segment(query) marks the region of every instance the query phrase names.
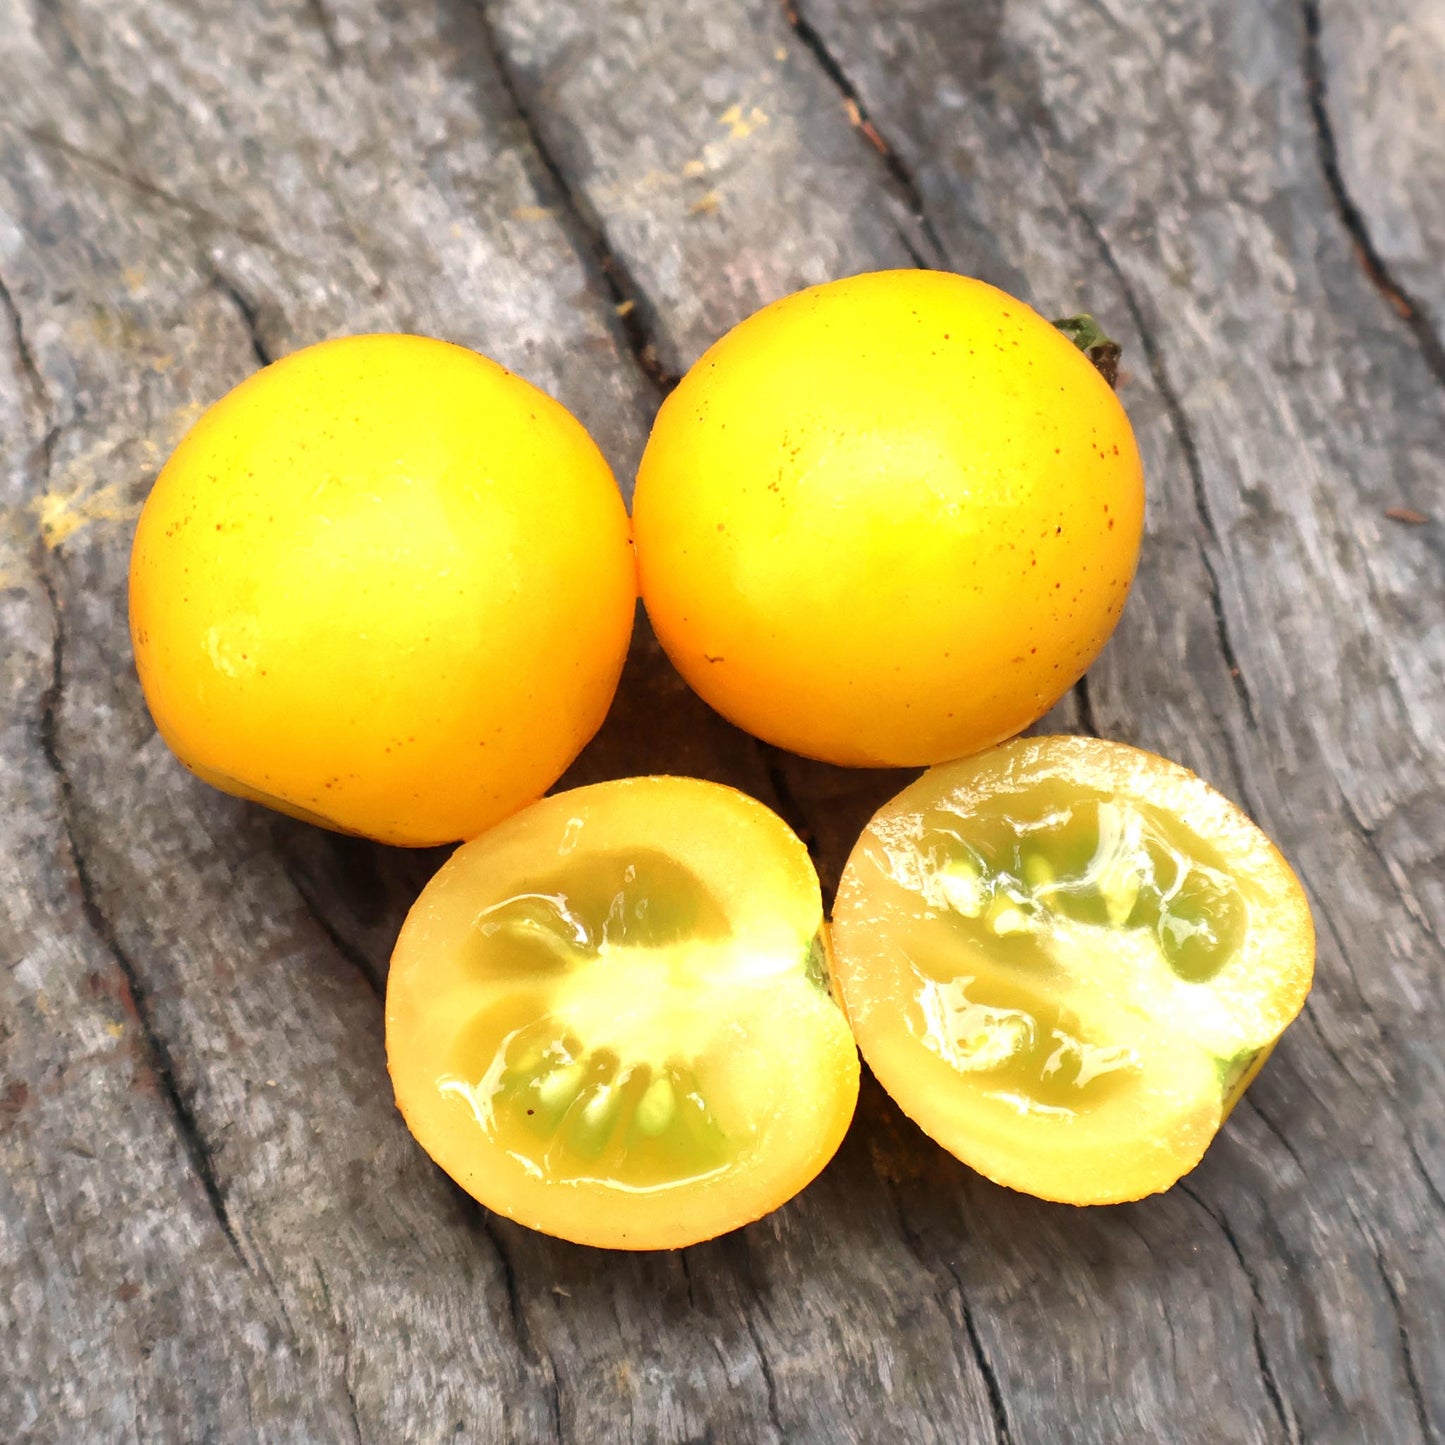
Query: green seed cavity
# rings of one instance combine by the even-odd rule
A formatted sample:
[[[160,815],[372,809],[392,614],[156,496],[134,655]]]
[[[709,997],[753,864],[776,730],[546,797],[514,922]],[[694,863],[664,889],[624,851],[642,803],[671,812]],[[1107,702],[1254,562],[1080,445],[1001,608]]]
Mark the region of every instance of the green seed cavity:
[[[1248,904],[1210,846],[1178,821],[1144,804],[1079,793],[1077,786],[1049,780],[1023,795],[1000,798],[993,813],[964,818],[940,806],[925,816],[920,850],[927,862],[918,886],[928,907],[910,952],[920,977],[928,1045],[961,1072],[986,1076],[1026,1108],[1079,1109],[1104,1100],[1139,1064],[1139,1055],[1119,1038],[1091,1037],[1055,1001],[1090,987],[1088,953],[1112,960],[1117,990],[1121,957],[1137,961],[1144,997],[1170,999],[1168,982],[1207,986],[1240,950],[1249,927]],[[1150,1027],[1145,1018],[1116,1010],[1117,994],[1098,1003],[1119,1031]],[[1241,1076],[1248,1059],[1228,1063],[1230,1080]]]

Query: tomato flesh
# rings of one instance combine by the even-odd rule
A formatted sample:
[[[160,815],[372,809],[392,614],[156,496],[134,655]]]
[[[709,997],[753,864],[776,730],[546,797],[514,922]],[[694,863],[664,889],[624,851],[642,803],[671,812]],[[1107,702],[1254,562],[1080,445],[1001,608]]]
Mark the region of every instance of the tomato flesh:
[[[1282,859],[1247,818],[1185,769],[1121,745],[1090,739],[1025,739],[971,760],[934,769],[874,818],[847,865],[833,916],[838,980],[864,1056],[904,1109],[947,1147],[997,1181],[1050,1198],[1087,1203],[1133,1198],[1167,1187],[1197,1162],[1254,1064],[1302,1005],[1312,970],[1313,934],[1302,892]]]
[[[420,1142],[448,1172],[485,1204],[546,1232],[587,1243],[638,1249],[688,1244],[745,1223],[786,1200],[816,1174],[840,1143],[856,1102],[858,1063],[848,1026],[817,968],[822,919],[818,883],[802,845],[779,819],[744,794],[696,780],[646,778],[598,785],[546,799],[454,855],[420,897],[398,941],[388,992],[388,1053],[399,1105]]]

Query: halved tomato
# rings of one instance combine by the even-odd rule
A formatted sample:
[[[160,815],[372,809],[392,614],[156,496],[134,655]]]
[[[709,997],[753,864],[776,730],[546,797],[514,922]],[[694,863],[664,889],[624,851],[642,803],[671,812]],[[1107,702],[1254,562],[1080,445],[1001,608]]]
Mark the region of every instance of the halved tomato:
[[[804,846],[775,813],[731,788],[687,778],[646,777],[599,784],[548,797],[455,852],[423,892],[402,929],[391,964],[386,1013],[388,1060],[399,1106],[414,1135],[438,1164],[484,1205],[534,1228],[577,1242],[626,1249],[686,1246],[747,1223],[788,1200],[832,1157],[855,1111],[860,1063],[845,1017],[829,993],[819,883]]]
[[[1306,998],[1313,972],[1314,932],[1303,890],[1276,848],[1240,810],[1184,767],[1123,745],[1087,737],[1021,739],[975,758],[934,768],[875,815],[846,864],[834,911],[835,976],[863,1056],[905,1112],[947,1149],[996,1182],[1046,1198],[1079,1204],[1127,1201],[1167,1188],[1198,1162],[1229,1110]]]

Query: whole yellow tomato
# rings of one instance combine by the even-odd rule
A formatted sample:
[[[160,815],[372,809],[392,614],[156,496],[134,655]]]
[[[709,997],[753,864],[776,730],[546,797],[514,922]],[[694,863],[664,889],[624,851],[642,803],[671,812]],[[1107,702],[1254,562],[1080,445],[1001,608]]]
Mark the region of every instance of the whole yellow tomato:
[[[677,668],[704,699],[736,724],[784,748],[845,765],[919,765],[970,754],[1020,731],[1049,708],[1084,672],[1115,628],[1132,579],[1142,530],[1144,496],[1140,458],[1123,408],[1082,352],[1025,304],[981,282],[943,272],[899,271],[863,275],[806,290],[764,308],[724,336],[694,365],[660,411],[638,474],[633,516],[642,594],[656,633]]]
[[[584,429],[562,406],[498,365],[462,347],[414,336],[378,335],[340,339],[303,350],[256,373],[208,410],[171,456],[142,512],[132,553],[130,596],[132,641],[144,694],[163,738],[192,771],[227,791],[338,829],[397,844],[426,845],[470,837],[539,796],[562,772],[602,722],[619,678],[634,616],[636,584],[625,509],[606,463]]]

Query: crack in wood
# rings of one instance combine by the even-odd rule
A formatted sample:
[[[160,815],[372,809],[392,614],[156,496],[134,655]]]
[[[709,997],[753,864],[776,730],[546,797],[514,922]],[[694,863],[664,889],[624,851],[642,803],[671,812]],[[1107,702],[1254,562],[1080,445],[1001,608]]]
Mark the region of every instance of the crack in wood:
[[[1261,1214],[1260,1230],[1266,1233],[1281,1266],[1282,1274],[1296,1289],[1301,1306],[1299,1318],[1305,1345],[1318,1377],[1320,1389],[1332,1415],[1343,1417],[1349,1413],[1332,1371],[1325,1311],[1309,1283],[1312,1276],[1309,1268],[1279,1227],[1272,1213],[1267,1210]]]
[[[1439,1441],[1441,1437],[1430,1417],[1422,1385],[1414,1358],[1414,1352],[1404,1314],[1401,1295],[1386,1265],[1380,1243],[1374,1232],[1358,1215],[1351,1205],[1351,1211],[1365,1236],[1370,1242],[1377,1273],[1383,1285],[1394,1315],[1402,1365],[1413,1408],[1422,1438],[1428,1441]]]
[[[777,812],[805,845],[816,872],[820,871],[821,859],[817,831],[811,824],[805,807],[796,796],[786,772],[786,761],[790,755],[784,750],[757,737],[752,737],[753,746],[763,766],[773,792]]]
[[[948,267],[948,253],[931,219],[918,182],[898,151],[879,130],[859,90],[819,31],[802,12],[797,0],[781,0],[785,16],[798,39],[842,97],[851,122],[880,155],[888,172],[936,257],[936,264]],[[911,242],[898,231],[898,236],[920,269],[929,269],[929,265]]]
[[[313,1258],[311,1262],[313,1271],[319,1284],[324,1304],[342,1339],[341,1383],[346,1399],[350,1420],[357,1445],[364,1445],[358,1406],[350,1378],[352,1345],[351,1335],[344,1319],[334,1304],[325,1275],[318,1261]]]
[[[1303,26],[1303,67],[1306,95],[1319,161],[1335,212],[1348,233],[1364,273],[1392,310],[1406,325],[1435,379],[1445,386],[1445,347],[1423,308],[1396,277],[1375,244],[1367,220],[1345,184],[1328,104],[1327,74],[1322,51],[1322,22],[1318,0],[1299,0]]]
[[[1428,1170],[1412,1135],[1405,1134],[1405,1147],[1408,1151],[1417,1171],[1425,1185],[1425,1191],[1435,1202],[1436,1207],[1445,1213],[1445,1194],[1440,1193],[1440,1187],[1435,1181],[1435,1176]]]
[[[1384,1045],[1388,1044],[1388,1032],[1369,1002],[1356,972],[1354,952],[1347,947],[1324,894],[1315,886],[1309,869],[1296,857],[1292,866],[1305,890],[1311,913],[1316,923],[1316,953],[1320,932],[1327,934],[1334,947],[1335,957],[1348,979],[1353,997],[1363,1018],[1367,1018],[1376,1032],[1376,1038],[1371,1041],[1371,1062],[1378,1065],[1377,1079],[1391,1089],[1395,1082],[1392,1075],[1379,1062],[1378,1055]],[[1308,1000],[1301,1016],[1309,1014]],[[1350,1077],[1359,1082],[1353,1071],[1346,1070]]]
[[[41,428],[40,438],[31,448],[30,467],[42,487],[53,471],[55,450],[60,434],[57,408],[27,336],[22,314],[4,277],[0,275],[0,310],[4,311],[9,325],[12,344],[32,407],[40,420]]]
[[[919,269],[930,269],[928,261],[912,240],[901,227],[894,225],[893,233],[909,257],[915,267]]]
[[[1088,735],[1098,738],[1102,736],[1095,717],[1087,671],[1076,683],[1072,690],[1077,704],[1080,724]]]
[[[982,1381],[992,1423],[995,1445],[1013,1445],[1013,1438],[1000,1383],[984,1350],[962,1278],[952,1261],[945,1255],[941,1261],[944,1271],[952,1281],[959,1302],[959,1311],[969,1343],[970,1357]],[[925,1255],[921,1239],[908,1220],[902,1196],[894,1181],[884,1178],[882,1182],[886,1194],[892,1199],[895,1218],[903,1241],[909,1252],[924,1271],[931,1276],[935,1273],[931,1262]]]
[[[216,291],[227,299],[240,316],[254,358],[262,368],[275,359],[260,330],[256,305],[234,281],[219,269],[198,227],[230,235],[271,252],[280,252],[271,238],[235,224],[134,172],[67,142],[57,134],[41,128],[25,128],[25,133],[36,143],[80,165],[86,166],[133,191],[174,211],[184,220],[184,229],[196,251],[199,269]],[[122,130],[135,149],[130,122],[107,84],[77,52],[82,68],[98,94],[114,110]]]
[[[608,237],[606,225],[581,188],[572,181],[538,121],[490,15],[486,0],[465,0],[477,19],[483,47],[512,109],[524,130],[530,150],[543,173],[534,183],[539,193],[550,191],[557,202],[563,229],[573,248],[611,303],[608,325],[655,390],[664,397],[681,379],[663,365],[656,336],[656,308]]]
[[[50,423],[53,419],[55,412],[48,386],[41,372],[27,337],[22,315],[11,290],[4,277],[0,274],[0,305],[6,313],[10,328],[12,341],[24,380],[37,410]]]
[[[696,1312],[698,1307],[691,1270],[686,1248],[676,1250],[676,1259],[679,1265],[685,1284],[687,1300],[690,1310]]]
[[[1308,1171],[1300,1155],[1284,1131],[1270,1116],[1262,1106],[1251,1090],[1244,1094],[1242,1101],[1262,1123],[1270,1134],[1276,1139],[1295,1164],[1301,1175],[1307,1177]]]
[[[91,169],[140,196],[157,202],[192,222],[263,248],[276,255],[285,254],[272,238],[221,216],[160,186],[146,177],[117,165],[111,161],[72,144],[45,127],[23,127],[20,132],[38,146],[62,156],[78,165]],[[205,274],[214,279],[214,267],[207,261],[204,267]],[[199,244],[199,239],[192,230],[191,239]]]
[[[1414,921],[1437,952],[1445,956],[1445,946],[1433,926],[1425,909],[1408,885],[1408,879],[1400,876],[1402,870],[1396,860],[1384,851],[1377,837],[1377,828],[1368,824],[1340,779],[1334,777],[1335,787],[1348,818],[1366,848],[1377,862],[1392,891],[1396,894],[1407,915]]]
[[[786,1442],[789,1436],[783,1427],[779,1411],[777,1386],[773,1370],[751,1311],[743,1311],[743,1319],[747,1332],[751,1340],[764,1382],[767,1415],[780,1442]]]
[[[1156,1255],[1153,1244],[1138,1221],[1136,1214],[1131,1211],[1123,1216],[1126,1227],[1142,1245],[1154,1272],[1160,1273],[1161,1260]],[[1160,1312],[1168,1338],[1169,1352],[1169,1365],[1171,1370],[1178,1370],[1180,1357],[1177,1333],[1172,1316],[1161,1300]]]
[[[213,288],[229,300],[240,317],[247,335],[253,356],[261,367],[269,366],[275,358],[260,331],[257,310],[254,304],[232,280],[211,263],[209,267]]]
[[[1140,339],[1149,372],[1170,419],[1190,478],[1196,510],[1205,531],[1208,545],[1200,544],[1199,551],[1206,576],[1209,603],[1223,660],[1249,729],[1257,729],[1253,700],[1233,644],[1223,606],[1223,592],[1218,566],[1210,550],[1223,553],[1221,538],[1209,504],[1202,461],[1189,419],[1165,365],[1162,347],[1146,317],[1141,302],[1100,225],[1083,205],[1075,201],[1069,207],[1095,244],[1106,267],[1115,280]],[[1240,780],[1246,776],[1242,769],[1235,767]]]
[[[291,884],[307,913],[321,929],[340,957],[352,966],[362,978],[371,992],[379,1001],[384,1003],[385,985],[383,976],[365,952],[348,940],[326,914],[299,870],[294,867],[290,860],[283,857],[282,872]]]
[[[560,1382],[552,1359],[538,1350],[526,1316],[511,1255],[497,1228],[497,1222],[492,1213],[455,1184],[452,1190],[457,1196],[465,1216],[488,1241],[499,1267],[514,1337],[522,1357],[541,1377],[545,1390],[555,1438],[560,1444],[565,1440]]]
[[[1299,1445],[1301,1437],[1296,1414],[1283,1395],[1265,1349],[1260,1320],[1260,1312],[1263,1307],[1263,1292],[1239,1242],[1222,1211],[1212,1209],[1187,1181],[1181,1180],[1177,1186],[1216,1226],[1228,1245],[1249,1289],[1251,1297],[1251,1319],[1254,1350],[1263,1388],[1290,1445]]]
[[[82,911],[92,934],[114,961],[126,990],[130,1008],[138,1022],[151,1070],[169,1107],[178,1137],[217,1223],[237,1257],[249,1271],[252,1267],[233,1226],[209,1147],[192,1110],[181,1091],[171,1053],[152,1016],[148,996],[139,971],[120,942],[105,913],[77,832],[74,784],[61,753],[59,738],[64,679],[65,622],[57,589],[46,565],[39,563],[35,571],[47,598],[54,621],[51,655],[51,678],[40,700],[40,740],[42,754],[58,785],[62,828],[73,871],[78,884]]]
[[[1383,1086],[1387,1089],[1392,1088],[1393,1082],[1377,1062],[1373,1050],[1369,1055],[1369,1062],[1375,1065],[1375,1076],[1371,1079],[1363,1079],[1346,1060],[1324,1032],[1314,1010],[1307,1005],[1299,1016],[1299,1021],[1308,1026],[1329,1059],[1346,1079],[1357,1089],[1370,1090]]]
[[[973,1355],[983,1378],[993,1421],[995,1437],[999,1445],[1012,1445],[1012,1435],[999,1382],[981,1340],[974,1317],[961,1281],[950,1267],[960,1292],[960,1307],[965,1328]]]

